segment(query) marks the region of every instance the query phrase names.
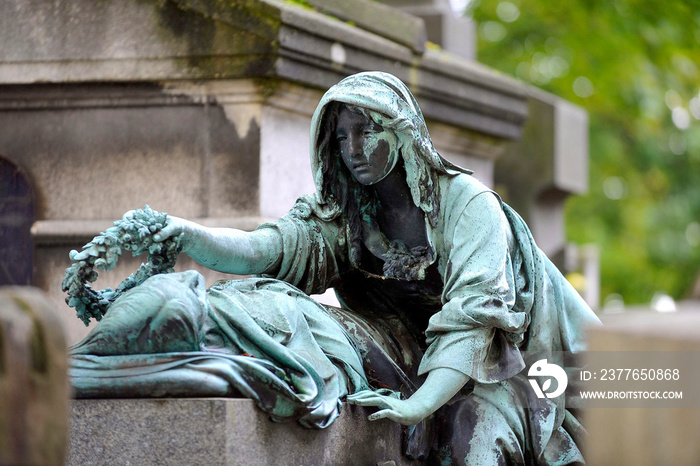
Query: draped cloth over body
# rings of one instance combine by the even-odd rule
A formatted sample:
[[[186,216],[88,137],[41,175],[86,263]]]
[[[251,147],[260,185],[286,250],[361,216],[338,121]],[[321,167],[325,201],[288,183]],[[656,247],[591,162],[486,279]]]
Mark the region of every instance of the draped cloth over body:
[[[71,378],[78,396],[88,398],[110,396],[148,397],[179,396],[243,396],[252,399],[277,421],[296,419],[306,427],[326,427],[340,414],[340,398],[352,391],[368,388],[359,353],[345,331],[328,315],[323,307],[289,284],[274,280],[253,278],[219,283],[208,290],[208,306],[180,306],[180,296],[164,296],[162,301],[153,306],[140,305],[129,312],[127,302],[117,302],[85,340],[72,348]],[[151,295],[179,274],[154,276],[142,285]]]

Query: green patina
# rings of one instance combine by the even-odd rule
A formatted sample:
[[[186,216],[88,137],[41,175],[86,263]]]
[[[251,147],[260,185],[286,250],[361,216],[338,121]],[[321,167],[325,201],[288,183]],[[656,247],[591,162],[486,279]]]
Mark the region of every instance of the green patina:
[[[115,222],[113,227],[98,235],[79,252],[75,250],[70,252],[70,258],[73,263],[67,270],[62,285],[62,290],[67,293],[66,304],[76,309],[78,317],[88,326],[91,318],[100,321],[108,308],[122,293],[141,284],[152,275],[171,272],[181,248],[177,237],[163,242],[153,242],[152,234],[166,226],[167,214],[154,211],[147,205],[143,210],[136,210],[125,214],[124,218]],[[107,271],[113,270],[123,250],[131,251],[135,257],[147,252],[149,256],[148,261],[136,272],[123,281],[116,289],[95,290],[88,284],[96,281],[99,273],[95,269]]]
[[[163,39],[168,43],[172,43],[175,50],[184,48],[186,55],[172,58],[188,76],[203,78],[225,78],[269,75],[274,65],[278,47],[278,32],[281,24],[280,13],[278,9],[262,1],[250,0],[242,1],[220,0],[211,1],[197,0],[158,0],[155,4]]]
[[[436,152],[416,100],[402,81],[386,73],[372,72],[350,76],[326,91],[311,120],[311,165],[317,192],[300,198],[289,214],[250,233],[227,229],[213,229],[171,216],[163,228],[145,231],[145,243],[153,245],[178,237],[184,252],[205,266],[236,274],[262,274],[250,279],[222,281],[205,290],[203,277],[195,271],[152,276],[114,301],[93,331],[72,350],[71,377],[79,397],[166,396],[248,396],[275,420],[295,419],[307,427],[327,427],[338,415],[342,401],[378,409],[369,419],[386,418],[413,427],[406,436],[406,456],[471,464],[541,464],[559,460],[583,462],[579,447],[583,430],[566,397],[536,398],[524,368],[544,358],[565,368],[564,351],[581,351],[586,347],[582,329],[599,321],[538,247],[523,220],[490,189]],[[342,116],[342,104],[362,108],[398,138],[399,160],[392,172],[373,185],[361,185],[362,167],[338,164],[339,148],[352,123]],[[334,287],[343,309],[323,307],[308,296]],[[71,254],[79,265],[101,244]],[[358,160],[368,155],[358,150],[352,155]],[[431,429],[439,429],[436,440],[428,436]],[[370,143],[364,150],[379,149]]]

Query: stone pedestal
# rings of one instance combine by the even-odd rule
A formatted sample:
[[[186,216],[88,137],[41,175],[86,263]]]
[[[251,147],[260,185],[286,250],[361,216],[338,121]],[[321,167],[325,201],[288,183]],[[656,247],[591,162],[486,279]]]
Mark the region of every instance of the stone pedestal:
[[[386,420],[367,422],[367,412],[362,408],[345,405],[342,414],[329,428],[321,430],[306,429],[295,423],[274,423],[248,399],[203,398],[199,399],[151,399],[73,400],[70,422],[70,442],[67,465],[157,464],[166,465],[320,465],[324,464],[387,465],[411,464],[401,454],[401,426]]]

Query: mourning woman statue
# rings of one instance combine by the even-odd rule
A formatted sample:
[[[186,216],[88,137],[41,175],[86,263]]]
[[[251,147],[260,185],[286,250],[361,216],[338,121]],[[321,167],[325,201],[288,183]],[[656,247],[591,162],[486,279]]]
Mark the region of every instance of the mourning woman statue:
[[[217,283],[205,292],[202,277],[197,272],[157,275],[118,298],[91,334],[73,349],[72,377],[79,396],[250,396],[276,420],[296,419],[306,426],[325,427],[337,416],[341,401],[372,408],[371,420],[386,418],[410,427],[407,455],[430,461],[476,464],[569,464],[583,461],[579,448],[583,430],[564,396],[538,399],[528,379],[529,354],[564,366],[563,353],[582,351],[584,328],[599,321],[536,244],[523,220],[492,191],[464,170],[443,159],[434,148],[416,100],[401,81],[387,73],[369,72],[349,76],[326,92],[313,115],[311,129],[311,164],[317,192],[301,198],[287,215],[252,232],[205,227],[173,216],[152,236],[157,243],[177,238],[184,253],[210,269],[254,278]],[[342,309],[322,306],[307,296],[334,287]]]

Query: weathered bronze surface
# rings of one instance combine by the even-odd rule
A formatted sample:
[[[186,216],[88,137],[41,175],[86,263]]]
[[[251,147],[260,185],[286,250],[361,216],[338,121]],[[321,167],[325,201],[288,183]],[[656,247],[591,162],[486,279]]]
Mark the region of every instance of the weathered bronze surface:
[[[308,426],[325,427],[334,419],[344,397],[350,403],[379,408],[369,419],[387,418],[409,426],[405,454],[415,458],[470,464],[531,463],[566,464],[582,460],[579,448],[583,428],[567,406],[565,397],[537,399],[523,371],[528,353],[564,366],[561,354],[584,349],[583,329],[598,319],[536,245],[523,220],[469,172],[443,159],[434,148],[419,106],[405,85],[390,74],[373,72],[350,76],[331,88],[322,99],[312,119],[311,158],[316,193],[302,197],[287,215],[250,233],[205,227],[171,215],[165,227],[152,233],[155,243],[176,240],[183,251],[205,266],[223,272],[255,275],[259,278],[215,284],[207,293],[197,272],[157,275],[119,297],[87,338],[73,348],[72,378],[79,397],[241,395],[251,397],[275,419],[296,419]],[[343,309],[324,308],[307,296],[334,287]]]

